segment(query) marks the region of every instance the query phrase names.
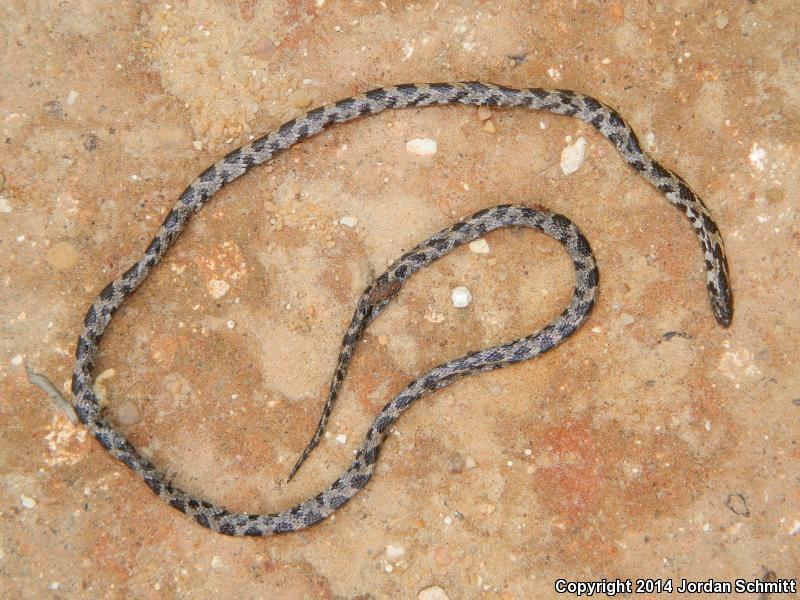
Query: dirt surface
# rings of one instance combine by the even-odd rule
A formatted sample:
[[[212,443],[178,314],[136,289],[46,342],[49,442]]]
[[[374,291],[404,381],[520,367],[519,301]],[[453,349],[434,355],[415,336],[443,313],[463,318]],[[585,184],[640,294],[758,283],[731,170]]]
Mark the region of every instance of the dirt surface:
[[[797,578],[800,561],[800,376],[798,149],[800,143],[799,18],[795,2],[491,2],[173,1],[165,3],[7,0],[0,7],[0,188],[0,307],[0,596],[28,598],[553,598],[555,579],[645,578],[714,580]],[[529,333],[562,311],[571,293],[572,268],[559,245],[541,235],[505,230],[487,235],[488,255],[462,248],[414,277],[364,337],[324,441],[291,485],[284,480],[316,424],[346,324],[365,283],[411,245],[477,209],[503,202],[542,204],[575,220],[593,244],[601,274],[599,302],[585,325],[566,343],[537,360],[460,382],[423,400],[403,417],[385,445],[373,481],[333,518],[300,533],[262,539],[233,539],[209,532],[164,504],[25,378],[30,364],[67,393],[75,342],[87,307],[101,288],[138,258],[186,183],[228,151],[311,107],[391,82],[459,80],[577,89],[616,106],[655,158],[684,177],[708,203],[726,240],[737,308],[730,329],[718,327],[707,304],[702,256],[688,222],[624,162],[605,138],[574,119],[516,110],[434,107],[390,112],[335,128],[297,146],[226,188],[197,216],[157,270],[119,313],[103,342],[97,371],[106,409],[131,439],[186,488],[210,500],[250,512],[279,510],[318,492],[346,466],[376,412],[409,380],[447,358]],[[586,142],[577,171],[564,175],[561,152]],[[450,295],[456,286],[466,286],[474,298],[468,308],[453,308]],[[434,155],[409,153],[408,141],[435,139]]]

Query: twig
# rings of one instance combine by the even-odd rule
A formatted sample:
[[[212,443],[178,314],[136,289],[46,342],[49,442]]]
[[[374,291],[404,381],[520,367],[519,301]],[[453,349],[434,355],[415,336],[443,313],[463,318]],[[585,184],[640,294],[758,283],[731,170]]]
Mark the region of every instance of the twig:
[[[30,383],[38,387],[47,394],[60,409],[65,413],[67,417],[73,424],[77,424],[79,421],[78,417],[71,403],[67,401],[55,386],[51,383],[47,377],[33,370],[30,365],[26,365],[27,376]]]

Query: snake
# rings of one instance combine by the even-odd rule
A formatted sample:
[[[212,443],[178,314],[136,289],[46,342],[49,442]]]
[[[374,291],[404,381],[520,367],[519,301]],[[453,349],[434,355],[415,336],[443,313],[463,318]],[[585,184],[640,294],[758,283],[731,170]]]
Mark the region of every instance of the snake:
[[[291,508],[274,513],[254,514],[236,512],[186,493],[127,440],[103,412],[93,387],[93,371],[101,338],[116,310],[144,281],[195,215],[222,187],[300,141],[317,134],[329,126],[392,109],[456,104],[507,108],[518,107],[574,117],[596,128],[616,149],[635,171],[659,190],[666,199],[685,213],[700,241],[706,272],[706,285],[713,314],[720,325],[727,328],[733,316],[733,299],[722,235],[704,203],[682,178],[658,163],[642,149],[636,135],[615,110],[595,98],[570,90],[512,87],[473,81],[450,83],[415,83],[383,87],[315,108],[227,154],[199,175],[182,193],[139,260],[103,288],[86,313],[77,342],[71,387],[73,405],[79,418],[102,446],[114,457],[129,467],[159,498],[212,531],[231,536],[263,536],[301,530],[324,520],[356,495],[370,481],[384,439],[401,414],[418,399],[465,376],[498,369],[536,357],[560,344],[582,325],[594,305],[599,278],[597,264],[587,239],[570,219],[539,207],[505,204],[482,210],[431,236],[398,259],[363,291],[345,334],[327,398],[316,431],[290,474],[290,479],[317,444],[329,418],[353,353],[367,325],[382,312],[412,274],[456,248],[502,227],[530,227],[562,243],[571,258],[575,273],[574,293],[566,309],[546,326],[527,336],[442,363],[406,385],[376,416],[349,467],[321,492]]]

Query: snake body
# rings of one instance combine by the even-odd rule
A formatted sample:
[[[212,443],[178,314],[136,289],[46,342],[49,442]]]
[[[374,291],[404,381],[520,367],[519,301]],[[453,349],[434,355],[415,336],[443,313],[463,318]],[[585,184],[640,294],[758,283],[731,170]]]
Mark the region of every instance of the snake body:
[[[329,126],[392,108],[452,104],[531,108],[574,117],[591,124],[609,139],[630,165],[687,215],[700,241],[704,255],[711,306],[718,323],[727,327],[732,317],[732,299],[723,244],[719,231],[705,205],[682,179],[656,162],[642,150],[635,134],[614,110],[593,98],[569,90],[517,89],[480,82],[456,83],[408,84],[376,89],[310,111],[229,154],[203,172],[186,188],[140,259],[103,289],[87,311],[77,344],[72,383],[73,402],[79,418],[106,449],[140,476],[156,495],[203,526],[223,534],[257,536],[300,530],[323,520],[353,497],[370,479],[382,442],[389,428],[415,400],[466,375],[497,369],[535,357],[561,343],[579,327],[593,306],[599,274],[588,242],[572,222],[560,215],[521,206],[505,205],[485,209],[429,238],[404,255],[366,289],[358,301],[356,310],[344,339],[328,397],[317,430],[292,471],[290,478],[317,444],[323,432],[357,342],[369,322],[379,315],[410,275],[457,247],[500,227],[520,226],[534,228],[564,244],[575,267],[575,289],[567,309],[549,325],[528,336],[446,362],[411,382],[379,412],[349,468],[322,492],[291,509],[272,514],[239,514],[196,498],[176,486],[118,432],[102,413],[92,386],[92,372],[101,338],[114,313],[156,266],[191,218],[221,187],[283,150]]]

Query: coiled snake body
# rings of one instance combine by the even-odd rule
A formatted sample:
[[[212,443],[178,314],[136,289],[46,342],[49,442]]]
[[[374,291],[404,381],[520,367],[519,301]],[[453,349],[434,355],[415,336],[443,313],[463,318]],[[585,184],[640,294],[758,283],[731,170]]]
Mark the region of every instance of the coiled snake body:
[[[564,244],[575,267],[575,288],[571,301],[563,313],[545,327],[528,336],[443,363],[410,383],[379,412],[349,468],[322,492],[291,509],[272,514],[238,514],[192,496],[177,487],[121,435],[101,413],[91,380],[99,342],[114,312],[152,271],[189,221],[221,187],[281,151],[335,123],[339,123],[392,108],[459,103],[463,104],[530,108],[575,117],[590,124],[611,141],[627,162],[687,215],[703,247],[711,307],[720,325],[727,326],[732,318],[732,299],[723,244],[717,227],[704,204],[682,179],[656,162],[641,149],[635,134],[614,110],[593,98],[569,90],[515,89],[486,83],[467,82],[459,83],[409,84],[377,89],[308,112],[231,153],[206,170],[184,191],[142,256],[131,268],[106,286],[88,310],[78,341],[72,383],[73,402],[78,416],[110,454],[130,467],[161,499],[195,519],[200,525],[227,535],[259,536],[304,529],[328,517],[369,482],[384,436],[403,411],[424,394],[447,385],[462,376],[496,369],[536,357],[560,343],[579,327],[593,306],[599,274],[588,242],[572,222],[560,215],[521,206],[503,205],[486,209],[432,236],[400,258],[363,292],[344,340],[319,426],[291,473],[290,478],[320,440],[354,349],[367,324],[380,313],[410,275],[455,248],[500,227],[523,226],[537,229]]]

